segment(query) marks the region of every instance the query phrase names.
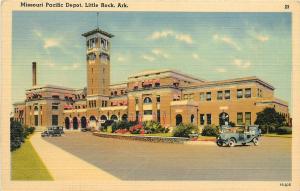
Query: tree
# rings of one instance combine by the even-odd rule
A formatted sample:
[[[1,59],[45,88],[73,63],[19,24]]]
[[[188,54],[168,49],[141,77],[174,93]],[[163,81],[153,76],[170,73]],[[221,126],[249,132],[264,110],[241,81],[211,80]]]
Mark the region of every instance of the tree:
[[[278,127],[284,125],[285,119],[284,117],[277,112],[276,111],[274,108],[267,107],[262,111],[257,113],[257,118],[255,122],[255,124],[259,125],[263,128],[267,128],[265,129],[261,129],[264,131],[265,130],[266,133],[269,133],[270,129],[272,131],[276,131]]]

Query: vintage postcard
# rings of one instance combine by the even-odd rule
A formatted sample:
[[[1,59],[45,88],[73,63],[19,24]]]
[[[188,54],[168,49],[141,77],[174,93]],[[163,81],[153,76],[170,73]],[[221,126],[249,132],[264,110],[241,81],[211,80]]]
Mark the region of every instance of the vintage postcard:
[[[283,190],[300,191],[300,157],[299,104],[299,44],[300,6],[299,1],[210,1],[191,0],[163,1],[139,1],[45,0],[3,0],[2,4],[1,113],[1,190],[79,190]]]

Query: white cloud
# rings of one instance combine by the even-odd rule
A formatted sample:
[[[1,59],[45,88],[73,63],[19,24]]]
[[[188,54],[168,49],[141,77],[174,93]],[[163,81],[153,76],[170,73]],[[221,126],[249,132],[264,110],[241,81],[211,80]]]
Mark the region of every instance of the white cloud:
[[[118,56],[117,59],[118,62],[123,62],[127,59],[123,56]]]
[[[42,37],[42,33],[38,30],[34,29],[36,30],[33,30],[33,33],[38,37]]]
[[[152,49],[152,53],[157,56],[160,57],[162,57],[166,59],[169,58],[169,55],[165,53],[160,49],[158,48],[154,48],[156,49]]]
[[[44,39],[44,43],[43,47],[46,49],[54,47],[56,47],[60,46],[60,40],[53,38],[46,38],[48,39]]]
[[[193,59],[198,60],[199,60],[199,55],[195,53],[192,54]]]
[[[188,34],[177,34],[175,38],[179,41],[182,41],[188,44],[192,44],[193,42],[192,37]]]
[[[268,41],[270,37],[268,35],[264,35],[258,34],[256,35],[256,39],[260,41],[260,42],[264,42]]]
[[[81,66],[80,65],[79,63],[75,63],[72,65],[72,69],[77,69]]]
[[[41,31],[40,31],[36,29],[35,29],[31,32],[33,32],[33,35],[34,33],[36,37],[41,40],[43,44],[43,48],[46,49],[54,47],[60,47],[61,45],[61,40],[56,38],[46,38]]]
[[[165,30],[163,31],[157,31],[153,32],[151,36],[150,35],[149,39],[156,40],[161,38],[165,38],[169,36],[173,36],[175,32],[171,30]]]
[[[216,71],[220,73],[224,73],[228,71],[224,68],[216,68]]]
[[[214,34],[216,35],[213,35],[213,39],[217,42],[221,42],[230,46],[239,51],[241,50],[241,48],[238,44],[238,43],[233,40],[233,39],[229,37],[224,35],[222,36],[218,34]]]
[[[156,59],[155,58],[149,55],[145,54],[141,56],[143,57],[142,58],[150,62],[152,62]]]
[[[178,41],[180,41],[188,44],[192,44],[193,42],[193,40],[190,34],[183,33],[179,33],[175,31],[171,30],[165,30],[161,31],[156,31],[151,34],[148,38],[148,39],[153,40],[158,40],[158,39],[171,37]]]
[[[246,60],[236,59],[234,59],[232,63],[234,63],[232,64],[238,67],[238,68],[245,69],[249,68],[251,66],[251,62]]]

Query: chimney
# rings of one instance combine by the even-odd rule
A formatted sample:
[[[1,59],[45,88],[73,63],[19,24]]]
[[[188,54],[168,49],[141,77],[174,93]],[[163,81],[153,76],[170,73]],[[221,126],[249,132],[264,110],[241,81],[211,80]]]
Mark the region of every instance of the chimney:
[[[36,86],[37,85],[36,70],[36,62],[32,62],[32,86]]]

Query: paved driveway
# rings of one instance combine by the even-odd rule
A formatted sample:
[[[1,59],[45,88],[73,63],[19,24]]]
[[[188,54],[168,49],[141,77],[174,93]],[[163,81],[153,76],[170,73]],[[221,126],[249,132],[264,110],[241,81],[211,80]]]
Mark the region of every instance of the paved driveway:
[[[97,137],[89,133],[77,132],[69,132],[63,137],[56,137],[44,138],[49,142],[58,146],[64,150],[94,165],[116,177],[122,180],[245,180],[258,181],[267,180],[286,181],[291,180],[291,138],[271,138],[263,137],[260,146],[242,146],[231,148],[223,147],[221,148],[214,145],[192,145],[174,144],[154,143],[113,139]]]

